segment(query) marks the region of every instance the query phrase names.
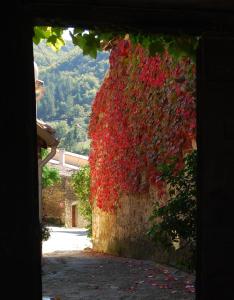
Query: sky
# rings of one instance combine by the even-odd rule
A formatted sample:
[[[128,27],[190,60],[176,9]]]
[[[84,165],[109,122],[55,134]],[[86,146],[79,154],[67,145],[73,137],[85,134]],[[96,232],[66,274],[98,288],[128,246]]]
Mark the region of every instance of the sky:
[[[73,32],[73,29],[75,29],[71,27],[69,28],[67,29],[69,30],[65,30],[62,36],[63,36],[64,40],[72,40],[70,36],[69,31]],[[88,33],[90,31],[86,30],[85,29],[84,33]]]
[[[73,31],[73,28],[68,28],[68,30],[65,30],[63,34],[64,41],[65,40],[71,40],[71,38],[69,32],[69,31]]]

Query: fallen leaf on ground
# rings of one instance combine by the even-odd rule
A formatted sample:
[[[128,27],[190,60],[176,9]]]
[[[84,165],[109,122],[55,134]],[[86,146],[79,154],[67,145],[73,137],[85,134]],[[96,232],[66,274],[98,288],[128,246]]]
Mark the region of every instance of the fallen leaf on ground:
[[[140,284],[144,283],[144,280],[140,281],[136,281],[135,284]]]

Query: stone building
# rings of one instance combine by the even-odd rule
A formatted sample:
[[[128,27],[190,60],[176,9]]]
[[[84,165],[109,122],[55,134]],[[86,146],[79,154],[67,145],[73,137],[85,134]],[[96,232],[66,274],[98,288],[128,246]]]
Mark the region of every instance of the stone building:
[[[48,163],[49,166],[58,169],[60,174],[61,178],[60,182],[50,187],[43,189],[42,194],[42,205],[43,215],[46,222],[51,225],[56,225],[68,227],[73,227],[84,228],[87,224],[83,217],[79,212],[78,205],[78,200],[73,188],[71,184],[71,176],[74,172],[79,170],[80,167],[88,164],[88,157],[65,151],[64,149],[57,149],[55,156]]]
[[[58,147],[59,141],[55,135],[55,130],[49,125],[42,120],[36,119],[37,141],[37,147],[38,169],[38,181],[39,215],[39,220],[41,224],[43,216],[42,211],[42,171],[43,167],[47,164],[49,160],[51,160],[56,153],[57,145]],[[35,86],[36,104],[43,97],[44,93],[44,82],[38,79],[39,71],[36,62],[34,62],[34,68]],[[49,153],[42,159],[41,149],[48,149]]]

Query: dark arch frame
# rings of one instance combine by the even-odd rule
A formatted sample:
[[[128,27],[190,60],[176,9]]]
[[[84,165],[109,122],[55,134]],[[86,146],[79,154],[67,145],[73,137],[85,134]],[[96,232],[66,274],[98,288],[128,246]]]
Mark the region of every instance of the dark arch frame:
[[[220,259],[220,254],[216,251],[212,252],[211,242],[206,238],[211,234],[212,238],[220,238],[219,233],[226,234],[225,216],[230,217],[227,211],[232,209],[231,198],[231,185],[226,187],[230,191],[224,195],[222,188],[215,190],[212,183],[226,180],[223,176],[222,160],[221,156],[214,172],[212,164],[217,158],[212,151],[217,152],[214,148],[212,128],[216,129],[215,111],[218,116],[219,106],[214,104],[212,117],[209,116],[207,106],[210,105],[209,97],[215,97],[209,88],[209,63],[203,63],[210,60],[209,55],[213,53],[216,58],[219,54],[225,53],[226,47],[234,50],[232,37],[234,33],[234,6],[229,2],[193,0],[188,1],[118,0],[120,1],[94,0],[79,2],[68,0],[26,0],[15,3],[6,3],[5,13],[9,17],[6,23],[2,39],[7,42],[7,47],[2,47],[3,58],[8,60],[8,64],[1,69],[5,76],[3,88],[4,95],[0,120],[3,144],[1,157],[12,158],[2,160],[2,168],[4,175],[1,184],[2,195],[9,200],[2,201],[2,216],[0,220],[0,251],[4,277],[3,290],[14,282],[15,288],[10,290],[20,299],[41,300],[41,257],[38,215],[38,195],[36,145],[36,135],[33,72],[32,29],[34,25],[49,25],[72,26],[81,25],[90,26],[94,24],[104,28],[111,26],[115,28],[124,27],[134,30],[141,30],[153,32],[198,34],[203,36],[200,46],[198,56],[198,144],[200,170],[198,183],[199,191],[199,226],[197,292],[197,299],[228,299],[217,296],[231,289],[230,283],[233,273],[219,263],[215,269],[211,264]],[[223,133],[219,131],[217,142],[223,142],[223,134],[231,137],[225,153],[232,153],[233,146],[232,141],[233,131],[228,129],[234,125],[230,114],[229,128]],[[225,61],[223,67],[219,64],[211,71],[225,74],[225,67],[234,68],[234,60]],[[216,226],[218,216],[217,211],[222,211],[222,223]],[[233,225],[228,222],[230,237],[233,233]],[[227,244],[232,241],[226,235],[222,241]],[[231,251],[223,254],[231,260]],[[221,38],[222,46],[216,47],[215,40],[218,44]],[[206,237],[202,236],[203,229],[207,232]],[[228,210],[224,205],[225,201],[229,203]],[[231,166],[226,173],[231,176]],[[226,272],[222,276],[218,276],[219,272]],[[15,76],[11,70],[18,70]],[[205,205],[201,199],[208,199]],[[212,175],[220,172],[220,177]],[[17,159],[12,159],[17,153]],[[227,93],[224,97],[232,96]],[[209,133],[212,138],[209,142]],[[233,75],[232,70],[229,75]],[[12,173],[17,175],[12,177]]]

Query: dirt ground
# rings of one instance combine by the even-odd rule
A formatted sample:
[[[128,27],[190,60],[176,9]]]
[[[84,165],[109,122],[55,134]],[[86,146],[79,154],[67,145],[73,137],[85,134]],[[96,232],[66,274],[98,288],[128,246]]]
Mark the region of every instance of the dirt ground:
[[[43,296],[56,297],[60,300],[87,300],[91,299],[99,300],[126,299],[151,300],[155,299],[160,300],[190,300],[195,299],[194,280],[194,276],[178,270],[174,268],[157,264],[152,261],[139,260],[112,256],[95,252],[91,248],[84,251],[60,251],[44,254],[42,268]]]

